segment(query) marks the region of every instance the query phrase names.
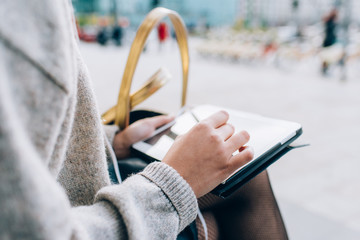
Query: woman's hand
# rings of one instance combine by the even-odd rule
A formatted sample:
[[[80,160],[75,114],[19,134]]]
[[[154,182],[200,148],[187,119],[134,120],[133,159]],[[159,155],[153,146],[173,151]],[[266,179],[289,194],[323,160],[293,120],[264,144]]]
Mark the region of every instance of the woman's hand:
[[[137,142],[147,138],[155,131],[155,129],[174,120],[174,117],[170,116],[160,115],[162,116],[158,116],[150,118],[146,118],[135,122],[120,132],[115,135],[113,143],[113,147],[116,155],[118,159],[122,159],[130,156],[130,149],[131,145]]]
[[[249,141],[249,134],[245,131],[234,134],[234,127],[227,123],[229,117],[228,113],[224,111],[220,111],[194,126],[189,132],[184,135],[177,137],[174,144],[164,158],[163,162],[169,165],[178,171],[181,176],[187,181],[192,188],[196,196],[200,197],[213,189],[231,174],[240,167],[245,164],[253,158],[253,152],[251,148],[242,146]],[[236,150],[240,150],[236,156],[231,156]]]

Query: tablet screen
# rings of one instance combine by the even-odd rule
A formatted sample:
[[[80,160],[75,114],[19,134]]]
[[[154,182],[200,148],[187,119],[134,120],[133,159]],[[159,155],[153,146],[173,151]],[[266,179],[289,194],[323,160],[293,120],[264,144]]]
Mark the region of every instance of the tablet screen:
[[[246,145],[252,146],[254,150],[254,159],[256,159],[276,145],[285,142],[296,134],[296,131],[301,128],[300,124],[276,119],[268,118],[259,115],[227,109],[223,109],[229,113],[230,117],[229,121],[235,128],[235,133],[245,129],[250,134],[250,140]],[[210,105],[201,105],[185,112],[177,118],[174,124],[170,127],[145,141],[134,144],[133,147],[137,150],[143,152],[152,157],[159,160],[163,159],[165,155],[177,136],[185,133],[191,129],[199,121],[224,108],[217,107]]]

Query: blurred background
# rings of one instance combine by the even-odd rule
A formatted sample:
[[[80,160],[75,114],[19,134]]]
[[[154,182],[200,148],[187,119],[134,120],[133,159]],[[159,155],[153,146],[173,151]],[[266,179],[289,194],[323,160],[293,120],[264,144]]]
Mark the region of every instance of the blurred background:
[[[360,239],[360,69],[360,1],[348,0],[199,0],[73,0],[82,54],[91,74],[100,110],[104,112],[115,104],[130,47],[137,29],[148,12],[155,7],[161,6],[177,11],[182,17],[189,33],[190,67],[187,105],[212,104],[298,122],[302,124],[304,132],[296,144],[309,143],[309,147],[293,150],[269,168],[272,185],[283,215],[290,239]],[[154,95],[139,106],[173,114],[180,108],[181,88],[181,62],[174,31],[169,19],[164,18],[150,34],[136,70],[132,88],[136,89],[161,67],[166,67],[172,75],[172,80]]]

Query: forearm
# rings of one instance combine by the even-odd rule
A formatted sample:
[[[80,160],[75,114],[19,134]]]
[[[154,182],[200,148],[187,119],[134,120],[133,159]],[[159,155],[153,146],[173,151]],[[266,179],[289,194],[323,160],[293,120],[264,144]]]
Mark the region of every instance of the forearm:
[[[13,165],[4,166],[9,170],[7,174],[1,170],[0,179],[2,184],[0,190],[0,211],[2,218],[0,222],[0,239],[20,239],[25,236],[31,239],[68,239],[79,240],[92,239],[96,240],[109,239],[175,239],[177,234],[187,225],[195,219],[197,205],[195,196],[189,186],[174,170],[162,163],[151,165],[140,174],[131,177],[122,184],[105,187],[99,190],[94,205],[71,208],[67,198],[63,191],[42,166],[29,160],[29,164],[25,164],[18,169]],[[30,164],[36,175],[22,170],[30,169]]]
[[[120,185],[114,185],[101,189],[96,197],[96,202],[106,201],[112,204],[118,211],[124,223],[125,228],[133,230],[129,232],[129,239],[175,239],[178,233],[195,219],[197,210],[197,203],[196,198],[191,188],[186,182],[175,170],[163,163],[152,163],[142,172],[129,178]]]
[[[191,201],[186,202],[187,198],[175,197],[177,192],[185,191],[184,196],[193,194],[190,187],[185,185],[185,181],[175,174],[167,172],[162,173],[164,179],[169,181],[155,181],[160,177],[149,174],[137,175],[120,185],[105,187],[99,191],[96,202],[89,206],[72,208],[69,199],[64,190],[56,181],[56,175],[50,173],[49,166],[54,163],[52,158],[45,158],[49,149],[53,149],[55,143],[52,139],[58,139],[63,117],[56,117],[53,124],[38,124],[37,118],[49,116],[63,116],[67,108],[63,101],[55,101],[49,106],[40,101],[36,106],[42,109],[36,111],[29,107],[28,114],[24,114],[23,106],[16,103],[20,99],[29,104],[33,101],[24,101],[30,97],[31,92],[19,96],[12,93],[13,85],[20,78],[15,73],[7,72],[10,68],[0,56],[0,72],[2,76],[0,83],[0,214],[0,239],[74,239],[78,240],[97,239],[115,239],[128,238],[127,233],[131,239],[164,239],[158,236],[174,237],[183,227],[194,219],[196,204],[195,196],[190,197]],[[42,75],[35,79],[41,84],[47,84],[51,86],[46,92],[53,90],[66,99],[65,94],[46,79],[42,79]],[[70,168],[83,167],[84,176],[96,178],[99,172],[91,171],[83,165],[71,164]],[[44,145],[36,144],[35,140],[39,140],[40,133],[50,138]],[[47,99],[50,94],[37,98],[33,102]],[[171,186],[175,186],[173,192],[167,189]],[[75,181],[69,176],[68,181]],[[34,72],[28,71],[28,76]],[[183,204],[183,208],[178,206]]]
[[[77,207],[72,209],[74,220],[74,226],[73,239],[165,239],[175,239],[180,231],[194,220],[196,216],[197,206],[196,199],[190,187],[173,169],[166,165],[161,163],[156,163],[149,166],[140,174],[132,176],[120,185],[114,185],[106,187],[100,190],[93,205]]]

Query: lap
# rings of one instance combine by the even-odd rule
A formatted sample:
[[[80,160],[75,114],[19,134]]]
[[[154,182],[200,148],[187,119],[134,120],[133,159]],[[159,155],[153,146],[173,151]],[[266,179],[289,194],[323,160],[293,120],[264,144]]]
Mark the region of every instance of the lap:
[[[199,199],[199,206],[204,215],[213,215],[214,221],[210,221],[208,228],[211,229],[217,228],[213,232],[218,233],[218,236],[211,239],[278,239],[276,240],[288,239],[285,227],[266,171],[265,171],[246,184],[228,198],[223,199],[210,193]],[[203,236],[199,236],[199,239],[204,239]]]
[[[279,240],[288,239],[285,227],[268,177],[267,171],[264,171],[246,184],[240,188],[229,197],[224,199],[210,193],[198,199],[199,207],[206,221],[209,235],[209,239],[275,239]],[[144,160],[137,158],[132,158],[120,161],[119,166],[122,178],[126,178],[127,176],[140,171],[148,165]],[[202,225],[199,219],[179,235],[178,239],[196,239],[196,233],[199,239],[205,239]],[[109,170],[111,176],[113,171],[111,166]]]

